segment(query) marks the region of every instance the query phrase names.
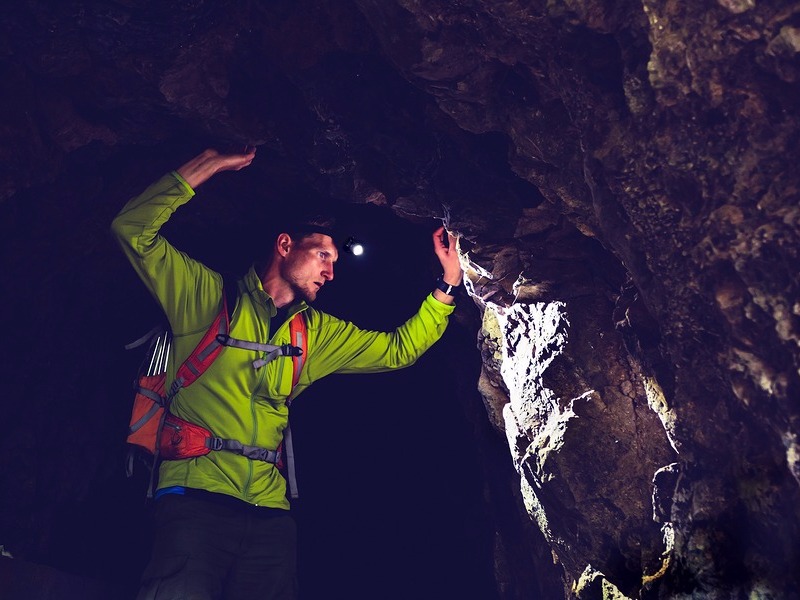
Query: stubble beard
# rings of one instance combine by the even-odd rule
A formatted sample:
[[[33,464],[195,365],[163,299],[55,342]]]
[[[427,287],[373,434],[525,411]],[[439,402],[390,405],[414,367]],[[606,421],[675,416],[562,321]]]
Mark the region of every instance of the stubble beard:
[[[313,297],[309,292],[298,287],[296,290],[296,296],[302,300],[309,304],[313,302],[316,298],[316,292],[313,293]]]
[[[302,300],[309,304],[313,302],[316,298],[318,290],[314,289],[312,290],[302,286],[297,282],[292,280],[290,283],[291,289],[293,290],[296,300]],[[317,288],[313,283],[308,285]]]

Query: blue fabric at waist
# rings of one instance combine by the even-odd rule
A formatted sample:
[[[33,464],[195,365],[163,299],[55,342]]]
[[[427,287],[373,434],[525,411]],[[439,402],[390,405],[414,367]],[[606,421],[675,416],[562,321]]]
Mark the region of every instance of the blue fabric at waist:
[[[277,516],[288,515],[289,511],[285,509],[271,507],[257,506],[240,499],[224,494],[216,493],[201,489],[189,488],[182,486],[173,486],[164,488],[158,490],[155,495],[155,500],[171,494],[191,497],[200,499],[217,504],[226,506],[238,511],[245,511],[251,514],[256,514],[260,516]]]
[[[157,500],[163,496],[169,494],[174,494],[185,495],[186,491],[186,488],[182,486],[172,486],[157,490],[154,498]]]

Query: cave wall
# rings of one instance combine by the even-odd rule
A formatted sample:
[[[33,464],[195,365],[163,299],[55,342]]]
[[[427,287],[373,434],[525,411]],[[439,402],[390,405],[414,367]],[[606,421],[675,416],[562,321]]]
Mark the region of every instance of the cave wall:
[[[266,160],[244,179],[225,183],[241,192],[232,206],[218,200],[188,220],[197,236],[214,234],[206,219],[251,232],[238,214],[252,214],[261,205],[245,190],[268,187],[275,197],[315,195],[336,203],[371,204],[416,223],[439,218],[458,234],[473,312],[462,306],[461,325],[473,331],[483,367],[475,382],[486,412],[478,417],[466,391],[461,405],[474,425],[494,533],[494,568],[500,597],[798,598],[800,475],[798,348],[800,344],[798,158],[800,3],[721,0],[693,4],[671,1],[442,2],[438,0],[257,2],[178,1],[56,2],[25,0],[3,14],[0,65],[3,75],[0,193],[6,212],[2,250],[11,311],[33,326],[12,325],[20,357],[3,365],[17,395],[33,386],[38,397],[29,404],[5,403],[6,422],[43,422],[52,445],[42,451],[22,425],[1,441],[4,462],[27,465],[29,486],[3,500],[18,530],[42,531],[27,500],[39,497],[38,515],[53,514],[40,492],[66,421],[101,432],[78,443],[68,478],[75,486],[55,499],[88,495],[86,466],[104,472],[93,456],[115,438],[101,425],[108,411],[51,409],[56,385],[37,380],[36,365],[52,363],[60,393],[82,393],[67,359],[32,360],[53,322],[33,319],[19,289],[37,292],[39,313],[48,309],[48,289],[77,294],[58,303],[62,313],[102,312],[113,295],[74,300],[97,280],[119,278],[119,267],[98,237],[128,191],[203,144],[255,143]],[[123,308],[143,302],[125,275]],[[100,359],[105,370],[123,379],[122,369]],[[497,456],[497,439],[506,439],[508,453]],[[44,533],[27,549],[47,547]],[[102,398],[102,383],[89,395]]]

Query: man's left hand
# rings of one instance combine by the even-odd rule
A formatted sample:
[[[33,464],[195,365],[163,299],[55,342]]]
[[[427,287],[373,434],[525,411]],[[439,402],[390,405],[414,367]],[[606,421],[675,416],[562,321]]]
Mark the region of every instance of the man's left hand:
[[[461,284],[463,275],[456,246],[457,242],[457,238],[445,230],[445,227],[440,227],[433,234],[433,239],[434,251],[441,264],[443,271],[442,279],[447,284],[455,287]],[[434,296],[439,300],[449,304],[453,302],[452,296],[448,296],[438,289],[434,291]],[[448,241],[445,245],[445,235]]]

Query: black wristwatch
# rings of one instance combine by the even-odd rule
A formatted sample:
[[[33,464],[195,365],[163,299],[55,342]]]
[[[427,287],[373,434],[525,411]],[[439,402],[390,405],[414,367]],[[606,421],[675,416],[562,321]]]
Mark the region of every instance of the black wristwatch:
[[[451,285],[445,282],[441,276],[436,280],[436,288],[445,294],[450,296],[454,296],[456,291],[461,285]]]

